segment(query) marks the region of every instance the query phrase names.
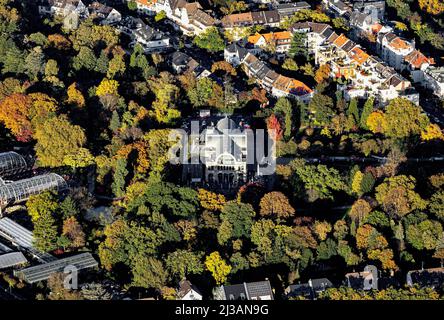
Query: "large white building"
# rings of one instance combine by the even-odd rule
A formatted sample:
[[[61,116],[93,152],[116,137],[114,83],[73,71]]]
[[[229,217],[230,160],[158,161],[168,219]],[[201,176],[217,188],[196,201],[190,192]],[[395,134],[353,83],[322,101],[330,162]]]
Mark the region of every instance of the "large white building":
[[[241,121],[237,122],[225,116],[221,119],[213,121],[209,119],[202,120],[199,125],[201,131],[199,135],[195,137],[191,132],[191,140],[190,162],[183,165],[183,179],[191,185],[206,185],[211,188],[225,190],[234,189],[252,180],[255,175],[254,154],[254,140],[249,133],[248,127]],[[247,156],[250,151],[252,159]]]

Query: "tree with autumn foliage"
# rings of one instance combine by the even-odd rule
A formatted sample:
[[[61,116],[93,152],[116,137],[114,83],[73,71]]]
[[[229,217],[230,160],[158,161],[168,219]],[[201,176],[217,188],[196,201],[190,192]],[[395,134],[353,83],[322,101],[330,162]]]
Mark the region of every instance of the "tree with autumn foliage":
[[[205,209],[212,211],[221,211],[223,208],[226,202],[225,196],[220,194],[218,194],[201,188],[199,189],[198,190],[198,198],[202,207]]]
[[[400,218],[413,211],[419,209],[425,209],[427,205],[427,201],[421,198],[419,194],[415,192],[416,183],[416,179],[411,176],[400,175],[385,179],[383,183],[376,187],[376,199],[387,213],[396,218]]]
[[[283,135],[283,131],[281,127],[281,125],[278,118],[273,114],[271,114],[267,119],[267,127],[268,133],[271,138],[276,141],[280,141],[282,139]]]
[[[444,3],[440,0],[418,0],[419,5],[421,9],[425,10],[426,12],[435,15],[439,15],[443,13],[444,13]]]
[[[231,64],[224,60],[221,61],[218,61],[213,63],[211,68],[211,72],[215,73],[213,72],[221,71],[232,76],[236,76],[237,74],[236,70]]]
[[[78,88],[77,83],[74,82],[68,87],[67,92],[67,96],[66,103],[73,105],[77,107],[81,108],[85,106],[85,99],[82,93]]]
[[[67,237],[68,240],[69,238],[71,248],[81,248],[85,246],[85,234],[80,224],[75,217],[68,217],[63,223],[62,237],[63,236]]]
[[[441,139],[439,140],[444,140],[444,135],[439,125],[435,124],[429,124],[425,129],[425,130],[421,132],[421,138],[423,141],[436,140]]]
[[[387,122],[385,116],[385,114],[381,111],[375,111],[370,113],[368,117],[367,116],[366,124],[370,131],[374,133],[384,133],[385,130],[387,126]]]
[[[221,285],[226,282],[228,274],[229,274],[231,270],[231,266],[221,257],[219,252],[215,251],[208,255],[205,260],[205,264],[206,270],[210,271],[212,275],[215,280],[217,285]]]
[[[80,126],[71,124],[66,116],[58,116],[50,119],[37,128],[35,135],[37,142],[35,149],[39,164],[42,166],[52,167],[56,167],[64,165],[66,156],[76,154],[86,144],[86,138],[83,130]]]
[[[265,194],[260,201],[260,215],[265,216],[273,216],[279,218],[285,219],[290,217],[295,214],[295,210],[290,204],[288,198],[284,194],[280,192],[275,191]]]
[[[58,107],[56,100],[42,93],[33,93],[28,95],[15,93],[7,97],[0,102],[0,121],[4,123],[6,128],[10,130],[19,141],[30,141],[35,130],[38,125],[43,123],[54,114]]]
[[[322,64],[316,72],[314,78],[317,83],[321,83],[330,78],[331,69],[329,65],[327,64]]]

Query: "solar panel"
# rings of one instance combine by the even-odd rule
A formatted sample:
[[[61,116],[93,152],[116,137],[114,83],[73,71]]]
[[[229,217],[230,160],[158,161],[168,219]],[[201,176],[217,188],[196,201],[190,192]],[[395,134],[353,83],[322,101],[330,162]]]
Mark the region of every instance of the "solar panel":
[[[24,255],[20,252],[11,252],[13,253],[9,253],[2,255],[0,255],[0,269],[3,269],[23,264],[27,263],[28,261]]]
[[[33,283],[41,281],[46,280],[54,273],[61,272],[68,266],[73,266],[79,271],[84,269],[97,267],[98,263],[93,257],[90,253],[83,253],[74,256],[35,266],[27,268],[14,272],[14,275],[27,282],[32,284]]]

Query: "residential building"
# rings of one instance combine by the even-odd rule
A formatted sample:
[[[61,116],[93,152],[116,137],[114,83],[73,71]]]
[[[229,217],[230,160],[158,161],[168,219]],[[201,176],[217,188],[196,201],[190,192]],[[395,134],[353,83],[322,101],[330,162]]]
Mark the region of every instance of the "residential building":
[[[322,1],[324,5],[329,11],[338,16],[342,16],[349,12],[351,12],[351,8],[346,2],[339,0],[324,0]]]
[[[179,287],[177,291],[177,296],[179,300],[202,300],[202,295],[200,292],[189,280],[184,279],[179,283]]]
[[[198,80],[202,78],[210,76],[211,72],[200,65],[198,61],[186,54],[180,51],[176,51],[170,56],[171,66],[176,73],[179,74],[186,72],[192,72]]]
[[[58,15],[63,17],[67,16],[73,12],[77,13],[80,17],[84,18],[88,16],[88,12],[87,8],[84,3],[80,0],[40,0],[38,3],[39,14],[43,16],[51,16]]]
[[[403,68],[408,70],[410,73],[414,83],[419,83],[424,81],[424,71],[430,66],[434,64],[434,58],[428,58],[422,53],[418,50],[415,50],[410,53],[404,57],[404,64]]]
[[[129,16],[125,17],[117,27],[118,30],[127,35],[132,39],[130,46],[133,46],[137,43],[141,44],[145,52],[149,53],[158,52],[164,51],[172,48],[171,39],[162,32],[144,23],[142,19]]]
[[[400,38],[393,31],[388,33],[379,33],[377,40],[377,46],[380,57],[385,61],[391,66],[398,70],[401,70],[405,57],[413,51],[415,50],[415,46],[414,42],[409,42]]]
[[[248,133],[247,128],[242,121],[236,122],[232,119],[225,116],[224,118],[205,119],[199,122],[201,134],[191,139],[197,149],[191,147],[191,151],[196,150],[197,154],[191,153],[191,159],[198,157],[198,163],[185,163],[183,166],[183,179],[191,185],[199,185],[204,184],[213,189],[227,190],[236,189],[252,179],[256,175],[255,164],[248,157],[248,152],[250,152],[250,157],[254,157],[254,141],[248,137]],[[188,160],[188,151],[183,154]]]
[[[383,20],[384,19],[385,11],[385,1],[383,0],[382,1],[378,0],[352,0],[353,4],[352,6],[353,10],[356,10],[361,12],[366,13],[376,12],[379,20]]]
[[[225,48],[224,52],[224,56],[226,60],[235,66],[242,65],[244,70],[248,77],[254,78],[258,84],[268,91],[271,94],[276,97],[286,97],[293,98],[306,103],[310,100],[314,91],[302,82],[279,74],[272,70],[262,61],[253,54],[243,48],[240,43],[233,43]]]
[[[260,11],[240,13],[227,15],[221,20],[222,27],[226,29],[230,29],[238,27],[244,27],[256,25],[261,25],[273,27],[278,27],[280,23],[281,19],[279,12],[276,10],[270,10],[266,11]]]
[[[434,94],[440,97],[444,97],[444,67],[437,67],[431,66],[424,71],[424,79],[422,83],[424,87],[428,88],[432,90],[433,90]]]
[[[93,17],[98,20],[100,24],[107,25],[111,25],[116,24],[122,20],[122,16],[119,11],[111,7],[98,2],[92,2],[88,7],[88,9],[89,15]]]
[[[285,289],[285,294],[288,298],[301,297],[308,299],[314,300],[318,298],[320,294],[329,288],[333,288],[334,287],[332,283],[329,279],[325,278],[320,278],[318,279],[309,279],[307,283],[295,284],[291,285]]]
[[[346,285],[350,288],[357,290],[378,290],[378,271],[376,267],[372,265],[367,265],[362,272],[354,272],[345,274],[346,281]]]
[[[282,20],[283,17],[290,16],[299,11],[303,9],[311,9],[311,5],[304,1],[300,2],[280,3],[278,3],[274,5],[274,9],[277,10]]]
[[[136,0],[139,10],[147,13],[148,14],[155,14],[164,10],[168,18],[173,21],[182,32],[188,35],[196,35],[201,33],[210,27],[214,26],[217,22],[210,14],[203,10],[203,9],[199,2],[194,2],[190,3],[185,0]]]
[[[408,286],[412,286],[417,285],[421,287],[429,287],[437,289],[441,289],[444,284],[444,270],[443,266],[438,268],[434,268],[417,270],[413,270],[408,272],[406,278],[406,282]]]
[[[284,31],[280,32],[274,32],[263,34],[257,33],[253,35],[248,37],[248,43],[255,49],[253,53],[257,54],[264,49],[274,52],[278,55],[289,51],[291,45],[292,37],[291,33],[288,31]]]
[[[377,57],[369,56],[358,44],[347,38],[344,34],[339,35],[334,32],[330,26],[324,24],[310,23],[296,23],[289,29],[293,32],[304,32],[307,36],[307,47],[310,53],[314,54],[316,65],[329,64],[331,67],[331,77],[344,78],[349,81],[345,85],[341,85],[337,88],[343,91],[346,99],[358,97],[367,98],[374,95],[382,105],[397,97],[402,96],[410,99],[416,103],[419,99],[418,93],[412,93],[411,83]]]
[[[274,300],[274,295],[269,280],[254,282],[231,285],[223,285],[216,289],[215,299],[218,300]]]

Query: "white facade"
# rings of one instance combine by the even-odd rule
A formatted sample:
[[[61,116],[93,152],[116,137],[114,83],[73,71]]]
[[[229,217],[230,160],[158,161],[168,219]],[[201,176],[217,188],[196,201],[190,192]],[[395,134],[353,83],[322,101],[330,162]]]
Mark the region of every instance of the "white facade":
[[[202,300],[202,295],[196,291],[192,289],[188,291],[180,300],[186,301],[195,300]]]
[[[226,117],[218,121],[217,126],[210,126],[205,129],[201,136],[201,145],[202,151],[201,156],[204,167],[205,180],[210,183],[227,184],[233,185],[242,184],[246,181],[247,171],[247,132],[232,120]]]
[[[427,88],[433,90],[434,94],[440,97],[444,97],[444,67],[437,68],[435,67],[430,67],[424,72],[424,76],[423,85]]]

